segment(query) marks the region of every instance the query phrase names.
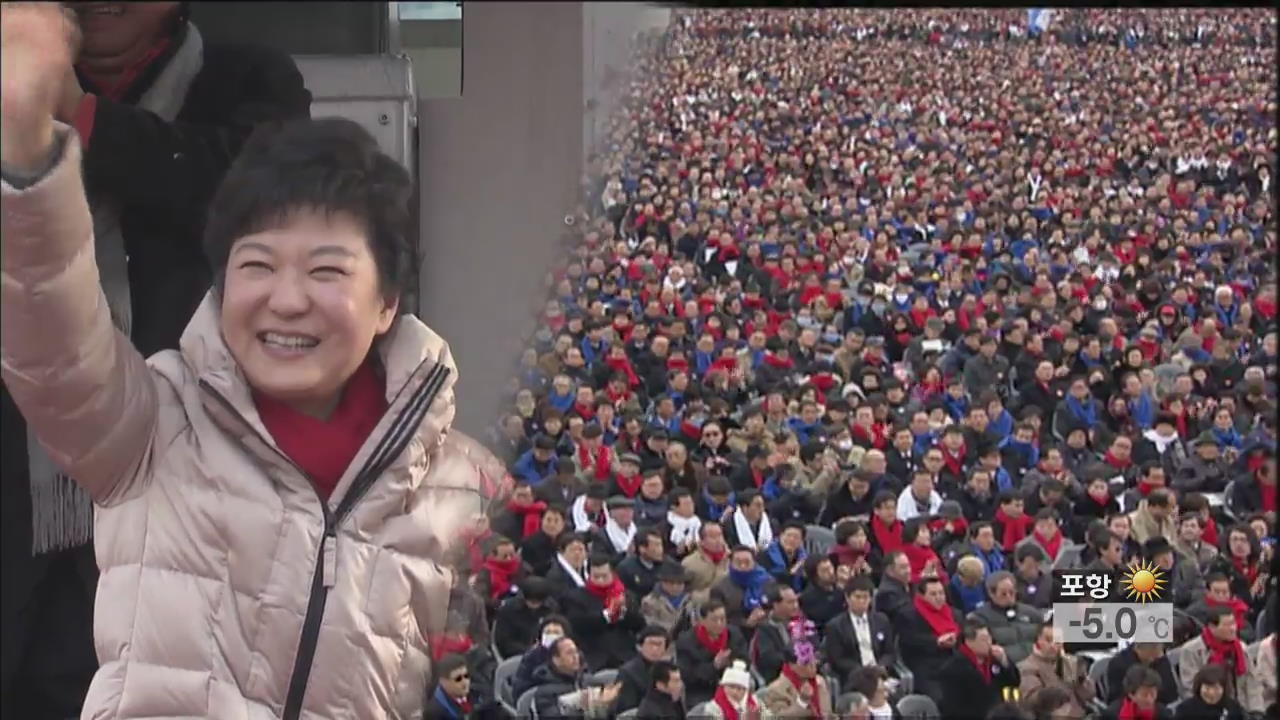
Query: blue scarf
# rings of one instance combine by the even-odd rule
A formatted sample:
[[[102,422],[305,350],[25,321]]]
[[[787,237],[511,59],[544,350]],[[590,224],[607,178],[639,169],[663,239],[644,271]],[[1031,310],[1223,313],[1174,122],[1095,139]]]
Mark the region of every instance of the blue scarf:
[[[673,596],[659,590],[660,594],[667,600],[672,609],[678,610],[688,593],[682,593]]]
[[[1003,409],[996,418],[990,420],[988,424],[988,431],[992,432],[998,437],[1002,439],[1010,436],[1013,428],[1014,421],[1007,409]]]
[[[1003,492],[1012,490],[1012,482],[1008,472],[1003,466],[998,466],[994,473],[994,478],[999,492]]]
[[[787,426],[795,433],[800,444],[804,445],[808,443],[810,439],[810,434],[820,427],[820,420],[810,424],[804,423],[802,419],[798,417],[793,417],[788,419]]]
[[[728,572],[728,576],[733,584],[743,591],[743,612],[748,615],[754,609],[761,606],[763,599],[763,590],[766,583],[770,580],[770,575],[762,568],[758,566],[749,571],[741,571],[731,567]]]
[[[1005,568],[1005,557],[998,544],[989,552],[985,552],[975,545],[970,545],[975,556],[982,561],[984,568],[984,577],[989,577],[992,573],[1000,571]]]
[[[562,413],[567,413],[569,409],[573,404],[576,398],[576,391],[572,390],[564,395],[557,395],[553,389],[552,391],[548,393],[547,400],[548,404]]]
[[[950,583],[960,601],[962,612],[966,614],[978,608],[985,600],[984,584],[980,584],[974,587],[968,587],[961,583],[958,574],[952,576]]]
[[[1002,448],[1008,447],[1020,453],[1023,460],[1022,467],[1028,469],[1035,466],[1040,459],[1038,447],[1033,443],[1029,442],[1025,443],[1014,440],[1013,436],[1009,436],[998,445]]]
[[[726,510],[731,507],[736,507],[736,493],[731,491],[725,504],[721,505],[716,504],[704,488],[702,496],[711,517],[705,517],[702,519],[718,523]]]
[[[1155,411],[1150,397],[1144,390],[1137,399],[1129,401],[1127,404],[1130,416],[1138,427],[1145,430],[1154,426]]]
[[[969,405],[968,399],[963,397],[958,399],[953,396],[949,393],[943,393],[943,400],[944,407],[952,418],[957,421],[961,420],[967,413]]]
[[[1082,349],[1078,354],[1079,360],[1085,365],[1086,369],[1091,370],[1102,366],[1102,362],[1101,358],[1095,359],[1088,357]]]
[[[694,368],[698,377],[704,376],[709,368],[715,360],[714,353],[704,352],[699,350],[695,350],[694,355]]]
[[[1233,427],[1226,430],[1220,430],[1215,425],[1211,430],[1220,447],[1230,447],[1240,449],[1242,445],[1241,438],[1237,430]]]
[[[1235,324],[1235,320],[1238,314],[1239,306],[1233,302],[1230,308],[1225,310],[1215,301],[1212,306],[1214,309],[1221,324],[1225,327],[1230,327]]]
[[[776,479],[776,474],[771,474],[765,480],[760,488],[760,492],[767,502],[772,502],[781,496],[787,494],[788,491],[778,486]]]
[[[779,572],[785,572],[790,568],[782,552],[779,541],[775,540],[768,548],[765,553],[773,567],[779,568]],[[798,592],[802,591],[804,584],[804,578],[799,575],[790,575],[790,585]],[[802,563],[807,559],[807,554],[802,546],[797,552],[796,561]]]
[[[922,434],[913,434],[913,454],[922,455],[935,443],[936,437],[932,431],[928,431]]]
[[[434,698],[451,717],[460,720],[464,717],[460,707],[455,703],[453,699],[443,692],[443,688],[437,686],[434,694]]]
[[[1065,398],[1065,403],[1067,408],[1074,418],[1084,424],[1087,429],[1091,429],[1097,424],[1096,409],[1092,396],[1087,398],[1087,404],[1083,404],[1072,395],[1068,394]]]

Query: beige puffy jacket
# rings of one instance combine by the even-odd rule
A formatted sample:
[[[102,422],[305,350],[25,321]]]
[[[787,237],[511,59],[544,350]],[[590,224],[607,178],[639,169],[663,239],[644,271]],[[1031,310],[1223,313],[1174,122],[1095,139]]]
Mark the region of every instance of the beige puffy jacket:
[[[444,624],[451,575],[434,560],[474,512],[482,511],[482,487],[505,482],[503,467],[484,448],[448,429],[454,414],[454,366],[446,342],[413,318],[402,317],[380,344],[390,406],[323,508],[309,481],[277,448],[255,411],[247,386],[219,335],[217,303],[207,297],[181,339],[181,351],[165,351],[146,361],[111,324],[95,268],[90,216],[82,188],[80,143],[71,135],[56,166],[33,187],[20,191],[3,184],[3,251],[0,255],[0,355],[4,381],[41,442],[60,466],[90,492],[97,505],[96,554],[101,573],[95,609],[94,638],[101,665],[89,690],[82,718],[338,719],[417,718],[422,714],[430,664],[426,637]]]

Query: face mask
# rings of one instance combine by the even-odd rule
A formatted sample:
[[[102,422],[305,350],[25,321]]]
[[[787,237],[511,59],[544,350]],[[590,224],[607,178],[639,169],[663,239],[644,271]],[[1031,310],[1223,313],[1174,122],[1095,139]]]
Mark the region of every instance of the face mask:
[[[877,314],[882,314],[886,309],[886,305],[882,300],[877,302],[873,302],[871,306],[873,311]]]
[[[542,646],[549,649],[554,642],[562,636],[562,634],[553,632],[544,632],[541,637],[540,641]]]
[[[1100,298],[1094,302],[1094,308],[1099,311],[1105,311],[1107,308],[1107,302],[1104,298]]]
[[[843,440],[838,440],[835,444],[837,448],[843,451],[848,451],[852,449],[853,443],[851,439],[841,439]]]
[[[894,298],[897,303],[902,304],[908,300],[909,296],[906,294],[895,294]]]

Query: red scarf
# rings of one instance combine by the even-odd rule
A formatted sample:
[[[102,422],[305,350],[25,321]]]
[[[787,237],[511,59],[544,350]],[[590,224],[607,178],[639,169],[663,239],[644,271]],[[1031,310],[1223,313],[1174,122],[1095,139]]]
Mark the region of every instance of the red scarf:
[[[799,693],[804,685],[808,685],[811,691],[809,705],[810,710],[815,718],[819,718],[823,717],[821,702],[821,698],[818,685],[816,678],[806,680],[801,678],[794,670],[791,663],[784,663],[782,670],[782,674]]]
[[[699,550],[709,562],[711,562],[714,566],[719,567],[724,560],[728,552],[727,548],[714,553],[700,546]]]
[[[638,474],[630,478],[627,478],[618,473],[615,477],[615,483],[625,496],[630,499],[634,499],[643,481],[643,476]]]
[[[586,405],[576,402],[572,406],[571,411],[582,417],[585,421],[589,422],[594,419],[595,412],[594,408],[594,404],[588,404]]]
[[[1007,552],[1012,552],[1016,544],[1025,537],[1029,530],[1034,524],[1034,518],[1025,514],[1015,518],[1008,516],[1001,508],[997,508],[994,514],[994,519],[1003,524],[1004,530],[1001,546]]]
[[[1218,543],[1218,531],[1215,520],[1211,515],[1204,521],[1204,528],[1202,532],[1202,541],[1216,547]]]
[[[526,539],[538,531],[542,512],[546,510],[547,503],[539,501],[524,505],[520,505],[513,501],[508,501],[506,508],[512,515],[522,516],[522,534],[520,539]]]
[[[936,553],[929,547],[912,543],[901,546],[901,548],[908,558],[911,566],[911,583],[920,581],[922,571],[930,560],[934,560],[940,577],[942,577],[941,564]]]
[[[869,430],[861,425],[855,424],[852,427],[852,433],[854,437],[867,443],[877,450],[883,450],[886,445],[886,441],[884,427],[874,422]]]
[[[353,459],[387,409],[385,382],[370,356],[356,371],[347,382],[338,405],[327,420],[321,420],[304,414],[280,401],[254,391],[252,396],[262,422],[280,449],[306,473],[322,500],[327,501]]]
[[[1062,532],[1056,532],[1052,538],[1046,538],[1037,530],[1033,530],[1033,535],[1035,539],[1046,551],[1051,561],[1057,558],[1062,540]]]
[[[1138,707],[1130,698],[1126,697],[1123,701],[1120,708],[1117,720],[1155,720],[1155,708],[1144,710]]]
[[[1234,567],[1238,572],[1246,578],[1250,588],[1256,580],[1259,570],[1257,562],[1249,563],[1246,558],[1242,559],[1233,555],[1231,559]]]
[[[592,596],[600,600],[606,611],[610,616],[611,621],[616,621],[618,613],[611,609],[616,598],[624,597],[624,587],[619,578],[615,575],[612,582],[608,585],[602,586],[588,580],[583,588]]]
[[[765,352],[763,356],[763,362],[773,368],[783,370],[790,370],[794,369],[794,362],[791,358],[783,359],[779,358],[771,352]]]
[[[1146,498],[1152,490],[1156,488],[1157,486],[1150,484],[1145,478],[1140,480],[1137,486],[1137,490],[1143,498]]]
[[[1225,607],[1231,609],[1235,617],[1238,627],[1246,627],[1245,622],[1246,615],[1248,611],[1248,605],[1238,598],[1233,596],[1226,602],[1221,602],[1216,600],[1208,595],[1204,595],[1204,601],[1208,607]]]
[[[713,702],[718,706],[723,720],[748,720],[741,717],[729,699],[722,684],[717,689],[713,698]],[[749,716],[754,715],[757,710],[757,704],[753,695],[749,691],[745,699],[747,715]]]
[[[1274,512],[1276,509],[1277,493],[1275,483],[1268,485],[1255,477],[1255,482],[1258,484],[1263,512]]]
[[[101,87],[100,95],[114,101],[120,102],[129,89],[147,68],[166,52],[172,43],[172,37],[167,37],[158,42],[124,72],[114,78],[91,72],[87,68],[81,67],[81,72],[95,84]]]
[[[580,466],[591,473],[591,477],[598,482],[608,479],[610,467],[610,450],[608,446],[602,445],[596,449],[593,459],[591,450],[583,443],[578,443],[577,458]]]
[[[640,384],[639,378],[634,371],[628,358],[624,356],[620,358],[611,357],[605,359],[605,365],[615,372],[620,372],[626,376],[629,387],[634,388]]]
[[[868,556],[868,547],[861,550],[856,550],[846,545],[839,545],[832,548],[830,555],[835,562],[837,566],[845,566],[852,567],[858,564],[858,561]]]
[[[959,653],[965,657],[976,667],[983,678],[985,684],[990,685],[992,681],[992,673],[991,664],[985,660],[978,658],[974,652],[967,644],[963,642],[959,644]]]
[[[510,590],[512,586],[512,577],[518,572],[520,564],[519,558],[512,558],[508,560],[501,560],[486,557],[483,568],[489,571],[490,579],[489,600],[495,600],[505,596]]]
[[[913,606],[922,619],[930,626],[937,638],[945,634],[958,632],[958,627],[954,618],[951,606],[944,603],[941,608],[935,608],[924,599],[920,594],[913,596]]]
[[[902,534],[903,524],[901,520],[895,519],[887,529],[878,516],[873,513],[871,520],[871,527],[875,538],[883,554],[887,556],[890,552],[903,548]]]
[[[470,650],[473,644],[469,636],[462,633],[450,633],[446,633],[430,636],[429,641],[433,660],[438,661],[446,655],[451,654],[464,654]]]
[[[961,444],[956,454],[954,454],[944,445],[938,445],[943,457],[944,464],[951,473],[955,475],[963,476],[963,463],[966,453],[966,448],[964,444]]]
[[[694,629],[695,637],[698,642],[713,658],[727,647],[729,632],[727,628],[721,631],[718,637],[712,638],[703,624],[699,623]]]
[[[1104,455],[1103,460],[1106,464],[1122,472],[1128,469],[1132,464],[1132,459],[1127,459],[1121,460],[1113,455],[1109,449]]]
[[[1227,667],[1229,663],[1233,672],[1237,677],[1244,676],[1248,668],[1242,643],[1238,640],[1228,642],[1218,640],[1212,633],[1209,627],[1202,628],[1201,636],[1209,652],[1208,664],[1217,664]]]
[[[754,468],[750,469],[752,479],[756,489],[761,489],[765,479],[763,472],[759,471]]]

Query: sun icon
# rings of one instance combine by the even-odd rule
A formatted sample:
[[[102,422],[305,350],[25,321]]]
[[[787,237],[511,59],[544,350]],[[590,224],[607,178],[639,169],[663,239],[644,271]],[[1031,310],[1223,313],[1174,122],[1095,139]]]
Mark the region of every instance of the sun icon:
[[[1142,603],[1160,599],[1160,594],[1166,583],[1163,570],[1150,562],[1142,563],[1132,563],[1121,581],[1123,589],[1128,591],[1127,597]]]

